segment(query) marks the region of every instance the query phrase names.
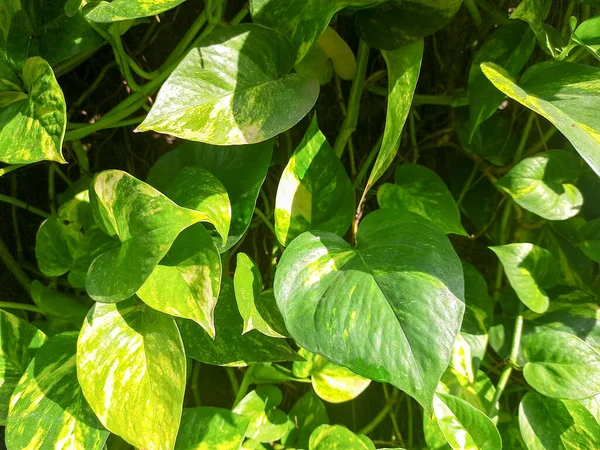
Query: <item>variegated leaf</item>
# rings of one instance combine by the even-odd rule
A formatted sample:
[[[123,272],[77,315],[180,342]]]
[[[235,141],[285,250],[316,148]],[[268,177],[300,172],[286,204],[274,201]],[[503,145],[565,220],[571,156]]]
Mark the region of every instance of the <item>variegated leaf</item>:
[[[85,11],[85,17],[92,22],[115,22],[119,21],[130,20],[157,15],[176,7],[186,0],[114,0],[108,3],[104,1],[95,4],[93,8]]]
[[[249,424],[248,418],[225,409],[212,407],[184,408],[181,422],[181,426],[177,438],[175,450],[239,450]]]

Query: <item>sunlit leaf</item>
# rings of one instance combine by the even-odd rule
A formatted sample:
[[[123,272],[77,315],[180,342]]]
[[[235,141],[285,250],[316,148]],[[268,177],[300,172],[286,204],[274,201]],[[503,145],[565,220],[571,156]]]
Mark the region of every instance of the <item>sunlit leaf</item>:
[[[178,450],[239,450],[249,424],[249,419],[226,409],[211,407],[200,407],[196,408],[184,408],[175,449]]]
[[[600,15],[589,19],[585,20],[576,28],[572,34],[572,39],[581,45],[597,59],[600,59]]]
[[[341,449],[366,450],[371,450],[373,447],[366,442],[359,436],[355,434],[343,426],[337,425],[332,426],[324,424],[315,429],[310,436],[308,450],[332,450]]]
[[[186,0],[114,0],[110,2],[100,1],[91,10],[85,9],[85,17],[92,22],[113,22],[153,16],[157,15],[176,7]]]
[[[308,443],[311,434],[318,426],[329,423],[329,418],[325,406],[319,397],[312,391],[310,390],[299,398],[290,411],[288,416],[291,427],[282,438],[282,443],[288,447],[299,448],[303,449],[308,448]]]

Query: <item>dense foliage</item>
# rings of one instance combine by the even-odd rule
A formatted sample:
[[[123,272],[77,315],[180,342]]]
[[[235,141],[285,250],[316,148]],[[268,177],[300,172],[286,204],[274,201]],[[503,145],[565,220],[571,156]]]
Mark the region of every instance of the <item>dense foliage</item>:
[[[600,2],[594,0],[168,0],[0,0],[0,191],[0,420],[7,449],[307,449],[600,449]]]

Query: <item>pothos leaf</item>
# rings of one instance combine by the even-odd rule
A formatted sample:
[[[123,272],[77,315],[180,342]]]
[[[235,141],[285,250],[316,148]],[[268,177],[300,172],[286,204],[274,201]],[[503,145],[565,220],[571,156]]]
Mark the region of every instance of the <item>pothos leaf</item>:
[[[551,8],[552,0],[523,0],[511,14],[509,19],[519,19],[528,23],[535,35],[542,49],[555,58],[559,55],[562,44],[562,40],[560,34],[553,28],[544,22]]]
[[[140,448],[173,449],[180,423],[186,380],[186,361],[182,341],[173,318],[146,306],[134,297],[118,304],[107,304],[97,303],[90,311],[81,331],[77,346],[77,374],[83,393],[102,424],[109,430],[133,445]]]
[[[130,20],[157,15],[176,7],[186,0],[163,0],[159,1],[151,0],[114,0],[109,3],[105,1],[100,2],[90,10],[86,10],[85,17],[92,22],[112,22]]]
[[[243,24],[219,29],[205,38],[197,48],[191,50],[163,85],[150,112],[138,129],[142,131],[152,130],[191,140],[220,145],[237,145],[262,142],[294,126],[312,107],[317,99],[319,88],[318,82],[312,77],[298,74],[288,74],[294,63],[294,51],[288,40],[277,31],[254,24]]]
[[[299,345],[365,377],[391,383],[415,398],[427,409],[431,408],[432,397],[441,375],[447,367],[464,312],[462,267],[447,238],[435,225],[413,213],[387,209],[373,212],[362,221],[357,236],[357,246],[353,248],[340,238],[330,233],[306,232],[293,241],[283,254],[275,278],[275,296],[289,332]]]
[[[186,450],[190,449],[203,450],[217,449],[224,450],[239,450],[249,424],[249,419],[226,409],[211,407],[184,408],[178,435],[175,450]]]
[[[587,223],[580,228],[581,241],[579,244],[580,249],[584,252],[587,257],[596,262],[600,262],[600,218]]]
[[[191,225],[203,219],[203,214],[177,205],[155,189],[124,172],[116,170],[107,170],[94,177],[90,194],[93,211],[97,222],[106,233],[119,239],[120,245],[116,248],[101,254],[91,263],[86,280],[86,290],[94,300],[105,302],[117,302],[131,297],[144,283],[167,252],[180,232]]]
[[[63,93],[48,62],[39,57],[28,58],[23,67],[21,76],[27,95],[5,106],[0,106],[0,161],[10,164],[26,164],[44,160],[56,161],[62,163],[66,162],[62,154],[62,145],[66,127],[66,105]]]
[[[282,443],[288,447],[299,448],[308,448],[308,444],[311,433],[319,426],[328,423],[329,419],[327,411],[322,401],[313,391],[310,390],[297,401],[291,409],[288,415],[289,422],[293,425],[282,438]]]
[[[349,178],[341,162],[319,129],[315,115],[302,141],[292,155],[283,173],[278,186],[275,208],[275,232],[280,243],[285,246],[304,231],[315,230],[328,231],[343,236],[349,228],[354,214],[354,192]]]
[[[9,400],[16,386],[31,360],[46,340],[46,335],[35,327],[27,322],[3,310],[0,310],[0,425],[6,425],[9,406]]]
[[[77,378],[76,359],[77,333],[71,332],[57,335],[49,339],[38,351],[19,382],[11,399],[11,404],[6,431],[6,447],[11,450],[41,448],[89,450],[102,450],[109,433],[102,427],[83,395]]]
[[[355,434],[346,428],[340,425],[328,425],[324,424],[315,429],[311,434],[308,446],[309,450],[334,450],[340,448],[358,450],[371,450],[373,445],[368,438],[363,439],[362,437]]]

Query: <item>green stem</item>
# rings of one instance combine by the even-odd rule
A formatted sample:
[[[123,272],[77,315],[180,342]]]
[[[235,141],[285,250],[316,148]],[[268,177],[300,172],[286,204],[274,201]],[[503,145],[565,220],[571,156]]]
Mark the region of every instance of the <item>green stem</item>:
[[[22,310],[34,312],[42,314],[46,315],[45,314],[45,312],[40,308],[34,305],[20,303],[12,302],[0,302],[0,308],[5,309],[9,309]]]
[[[126,82],[131,89],[136,92],[141,90],[141,86],[137,83],[133,77],[129,63],[129,58],[123,46],[120,33],[119,34],[118,28],[114,28],[112,35],[113,51],[114,49],[115,58],[120,67]]]
[[[232,389],[235,395],[237,396],[239,392],[240,387],[233,368],[231,367],[225,367],[226,372],[232,386]]]
[[[464,3],[472,17],[474,23],[475,23],[476,27],[480,27],[482,24],[482,18],[479,12],[477,5],[475,4],[474,0],[464,0]]]
[[[358,187],[363,181],[368,171],[371,166],[371,164],[377,155],[381,146],[383,138],[383,134],[381,134],[368,155],[353,183],[353,188],[357,189]]]
[[[8,173],[26,165],[27,164],[16,164],[12,165],[9,165],[2,168],[0,168],[0,177]]]
[[[536,113],[530,112],[522,133],[521,139],[517,148],[513,162],[515,164],[521,161],[527,142],[530,133],[534,122]]]
[[[338,158],[341,158],[345,149],[347,143],[356,128],[360,104],[366,73],[367,66],[369,55],[369,47],[361,38],[359,45],[357,55],[357,68],[355,76],[352,83],[347,106],[347,112],[336,140],[333,148]]]
[[[193,367],[191,377],[191,387],[196,407],[201,406],[201,401],[199,388],[198,381],[200,371],[201,363],[200,361],[193,361]]]
[[[9,270],[14,275],[17,280],[25,289],[30,294],[31,286],[32,282],[22,269],[19,266],[15,260],[2,239],[0,237],[0,260],[2,260]]]
[[[44,218],[50,217],[50,214],[42,210],[32,206],[22,201],[12,197],[0,193],[0,202],[7,203],[26,210],[33,213],[38,215]]]
[[[459,208],[460,206],[471,186],[472,185],[479,168],[479,166],[477,162],[475,162],[472,170],[460,193],[456,203]]]
[[[377,414],[373,420],[358,431],[359,434],[364,434],[366,435],[373,431],[386,417],[390,412],[391,408],[391,404],[386,404],[382,410]]]
[[[259,208],[255,208],[255,213],[269,229],[275,237],[277,237],[276,232],[273,226],[270,222],[268,218]]]
[[[241,383],[237,389],[233,407],[235,408],[241,401],[247,393],[249,388],[253,381],[253,378],[252,378],[255,365],[250,365],[245,373]]]

